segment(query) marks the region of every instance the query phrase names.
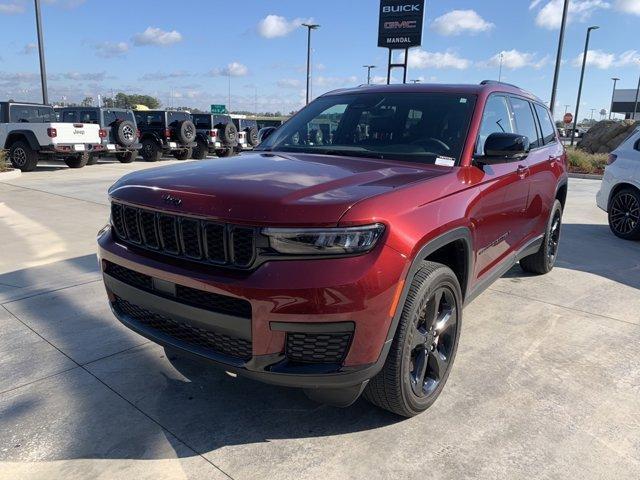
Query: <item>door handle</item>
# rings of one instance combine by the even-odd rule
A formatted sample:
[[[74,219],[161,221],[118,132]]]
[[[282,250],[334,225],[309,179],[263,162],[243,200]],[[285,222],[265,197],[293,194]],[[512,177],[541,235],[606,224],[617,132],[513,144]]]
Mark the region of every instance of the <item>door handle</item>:
[[[523,178],[529,173],[529,169],[527,166],[523,165],[518,165],[517,170],[517,174],[522,178]]]

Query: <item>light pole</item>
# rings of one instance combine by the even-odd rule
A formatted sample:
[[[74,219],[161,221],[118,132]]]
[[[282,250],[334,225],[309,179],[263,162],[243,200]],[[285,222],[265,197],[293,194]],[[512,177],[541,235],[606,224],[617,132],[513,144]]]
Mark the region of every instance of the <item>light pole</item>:
[[[577,127],[578,117],[583,83],[586,64],[590,37],[591,31],[599,29],[599,26],[590,26],[587,30],[584,52],[583,57],[581,73],[576,104],[574,120],[572,134],[571,138],[570,145],[573,146]]]
[[[498,80],[500,83],[501,79],[502,71],[504,54],[501,51],[500,55],[499,70],[499,76]]]
[[[609,112],[609,119],[611,119],[613,106],[614,99],[616,86],[617,82],[621,79],[620,78],[614,77],[610,78],[613,80],[613,88],[612,95],[611,104]]]
[[[639,77],[638,84],[636,92],[635,100],[634,105],[634,111],[633,115],[632,120],[636,120],[636,114],[638,110],[638,104],[640,89],[640,75]]]
[[[41,80],[42,92],[43,103],[48,105],[48,92],[46,74],[46,70],[44,52],[44,43],[42,27],[41,22],[41,15],[40,0],[35,0],[35,12],[37,32],[39,56]]]
[[[367,69],[367,85],[371,84],[370,83],[371,77],[371,69],[376,68],[376,66],[374,65],[363,65],[363,67]]]
[[[552,114],[554,113],[558,81],[561,63],[565,29],[569,4],[569,0],[564,0],[563,14],[562,17],[557,53],[555,68],[553,81],[551,99],[550,109]]]
[[[571,106],[568,104],[563,105],[565,106],[565,110],[564,113],[566,114],[568,110],[568,108]]]
[[[310,91],[311,69],[311,31],[319,28],[321,26],[317,24],[306,23],[301,24],[308,29],[307,48],[307,69],[306,92],[306,104],[309,104],[310,96]]]

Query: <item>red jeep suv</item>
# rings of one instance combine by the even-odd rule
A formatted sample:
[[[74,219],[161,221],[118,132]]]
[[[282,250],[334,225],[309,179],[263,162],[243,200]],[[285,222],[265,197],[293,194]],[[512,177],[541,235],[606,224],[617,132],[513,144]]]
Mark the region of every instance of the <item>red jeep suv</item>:
[[[110,187],[111,220],[98,236],[100,262],[111,308],[120,322],[166,348],[168,358],[179,369],[193,360],[265,382],[303,388],[312,399],[347,407],[362,394],[372,403],[403,416],[412,416],[428,408],[441,393],[454,361],[462,324],[462,307],[518,262],[525,271],[541,274],[552,270],[558,249],[562,211],[567,193],[566,155],[547,107],[533,95],[504,83],[486,81],[478,85],[411,85],[367,86],[330,92],[316,99],[266,138],[256,151],[237,157],[182,164],[131,173]]]

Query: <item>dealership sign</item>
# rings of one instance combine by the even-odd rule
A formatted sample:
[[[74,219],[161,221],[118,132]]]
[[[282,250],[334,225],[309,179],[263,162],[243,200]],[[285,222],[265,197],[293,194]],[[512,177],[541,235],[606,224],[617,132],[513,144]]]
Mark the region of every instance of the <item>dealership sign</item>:
[[[380,5],[379,27],[378,46],[393,49],[402,49],[419,46],[421,46],[424,11],[424,0],[381,0]]]

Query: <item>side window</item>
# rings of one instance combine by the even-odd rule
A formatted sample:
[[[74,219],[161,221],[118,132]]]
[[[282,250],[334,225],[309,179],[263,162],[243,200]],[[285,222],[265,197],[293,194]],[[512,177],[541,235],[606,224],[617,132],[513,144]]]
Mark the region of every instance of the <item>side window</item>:
[[[98,118],[97,111],[93,110],[95,111],[82,111],[80,117],[80,123],[97,124],[98,122]]]
[[[481,156],[484,152],[484,144],[489,135],[493,133],[515,133],[514,127],[506,97],[499,95],[491,95],[486,103],[476,147],[476,154]]]
[[[69,123],[73,123],[77,122],[78,117],[76,111],[64,111],[62,117],[62,121],[65,122]]]
[[[516,125],[517,133],[528,137],[530,142],[530,148],[536,148],[542,145],[541,139],[538,136],[536,121],[533,115],[530,102],[521,98],[511,97],[511,103],[514,114],[514,117]]]
[[[147,122],[150,126],[155,127],[164,127],[164,114],[159,112],[158,113],[154,113],[150,114],[147,115]]]
[[[548,111],[544,106],[538,104],[534,104],[535,108],[541,127],[544,144],[548,144],[556,141],[556,130]]]
[[[146,125],[146,116],[141,113],[136,112],[134,113],[135,119],[137,124],[142,126]]]

